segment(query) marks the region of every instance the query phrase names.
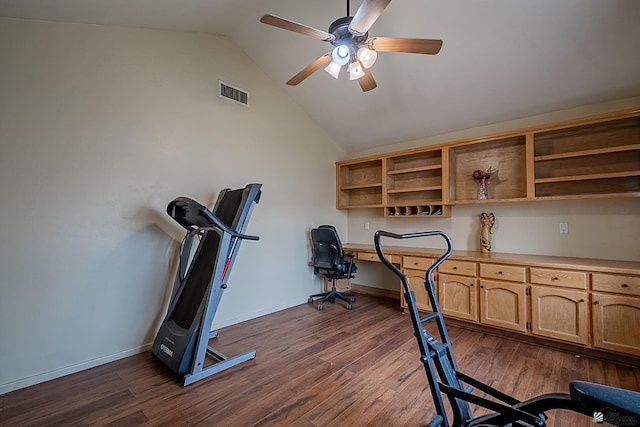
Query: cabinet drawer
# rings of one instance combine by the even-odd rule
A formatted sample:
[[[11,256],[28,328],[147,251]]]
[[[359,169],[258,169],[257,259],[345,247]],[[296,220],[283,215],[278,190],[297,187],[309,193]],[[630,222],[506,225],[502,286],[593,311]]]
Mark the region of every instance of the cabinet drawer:
[[[438,269],[439,273],[445,273],[461,275],[476,277],[476,264],[473,262],[459,261],[451,260],[447,260],[442,263]]]
[[[377,254],[378,253],[366,252],[358,252],[356,256],[357,260],[377,262],[381,262]],[[395,264],[400,264],[401,255],[386,255],[391,262]]]
[[[510,281],[524,283],[526,280],[526,271],[525,267],[519,266],[509,266],[494,264],[480,264],[480,277],[486,278]]]
[[[425,270],[429,268],[433,263],[433,259],[429,258],[410,256],[403,256],[403,260],[402,264],[403,268],[410,269]]]
[[[598,273],[593,273],[592,278],[592,290],[597,291],[610,292],[633,295],[640,296],[640,277],[615,275]]]
[[[380,262],[378,255],[376,253],[364,252],[358,252],[357,255],[357,259],[359,260]]]
[[[559,270],[535,268],[531,268],[530,271],[531,279],[531,283],[550,285],[580,289],[587,289],[587,273],[583,272]]]

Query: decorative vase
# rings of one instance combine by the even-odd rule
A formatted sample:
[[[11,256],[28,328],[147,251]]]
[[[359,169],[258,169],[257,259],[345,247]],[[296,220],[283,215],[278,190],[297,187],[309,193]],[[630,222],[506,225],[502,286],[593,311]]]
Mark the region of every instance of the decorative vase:
[[[483,179],[478,182],[478,200],[484,200],[488,199],[489,195],[488,194],[488,181],[485,179]]]
[[[481,252],[486,253],[491,252],[491,241],[492,237],[491,230],[495,222],[495,217],[493,213],[486,213],[482,212],[481,215],[481,227],[480,240]]]
[[[493,174],[497,174],[497,170],[492,167],[486,170],[479,169],[473,172],[472,177],[478,184],[478,200],[486,200],[489,198],[488,189],[488,185]]]

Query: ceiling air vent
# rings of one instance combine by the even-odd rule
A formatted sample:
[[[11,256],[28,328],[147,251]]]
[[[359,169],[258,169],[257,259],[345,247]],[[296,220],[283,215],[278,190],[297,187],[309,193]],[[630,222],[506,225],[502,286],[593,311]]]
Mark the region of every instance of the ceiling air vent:
[[[219,80],[219,97],[227,99],[238,103],[249,107],[249,93],[246,91],[228,84],[224,82]]]

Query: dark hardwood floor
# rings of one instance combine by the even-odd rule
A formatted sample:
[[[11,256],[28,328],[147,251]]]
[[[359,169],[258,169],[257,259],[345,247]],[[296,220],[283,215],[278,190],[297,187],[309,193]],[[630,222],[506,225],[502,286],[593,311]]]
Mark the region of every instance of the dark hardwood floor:
[[[187,387],[182,387],[176,377],[148,353],[142,354],[0,396],[0,425],[5,426],[113,426],[162,425],[246,426],[253,425],[286,426],[423,426],[434,416],[426,375],[421,363],[409,316],[401,313],[398,301],[359,295],[354,310],[348,311],[341,305],[326,304],[322,313],[309,305],[302,305],[222,329],[214,345],[229,356],[256,348],[257,358]],[[545,392],[567,392],[570,380],[588,380],[640,391],[640,369],[612,363],[454,327],[449,327],[460,370],[523,400]],[[561,411],[550,414],[549,426],[592,426],[591,418]]]

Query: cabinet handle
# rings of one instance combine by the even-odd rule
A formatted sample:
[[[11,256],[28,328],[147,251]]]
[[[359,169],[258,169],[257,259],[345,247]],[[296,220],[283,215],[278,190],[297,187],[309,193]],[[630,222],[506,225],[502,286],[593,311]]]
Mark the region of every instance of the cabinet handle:
[[[597,305],[599,304],[599,301],[594,301],[594,304]]]
[[[586,301],[584,299],[580,299],[578,302],[582,303]]]
[[[474,284],[472,283],[471,282],[470,287],[474,287]]]
[[[414,265],[418,265],[419,263],[418,262],[414,262]]]
[[[504,273],[502,271],[498,271],[498,274],[501,275]]]
[[[457,270],[457,266],[453,266],[452,268],[453,270]]]
[[[555,281],[556,281],[560,279],[557,277],[552,277],[552,280]]]
[[[629,285],[625,283],[623,284],[622,285],[623,288],[628,288]]]

